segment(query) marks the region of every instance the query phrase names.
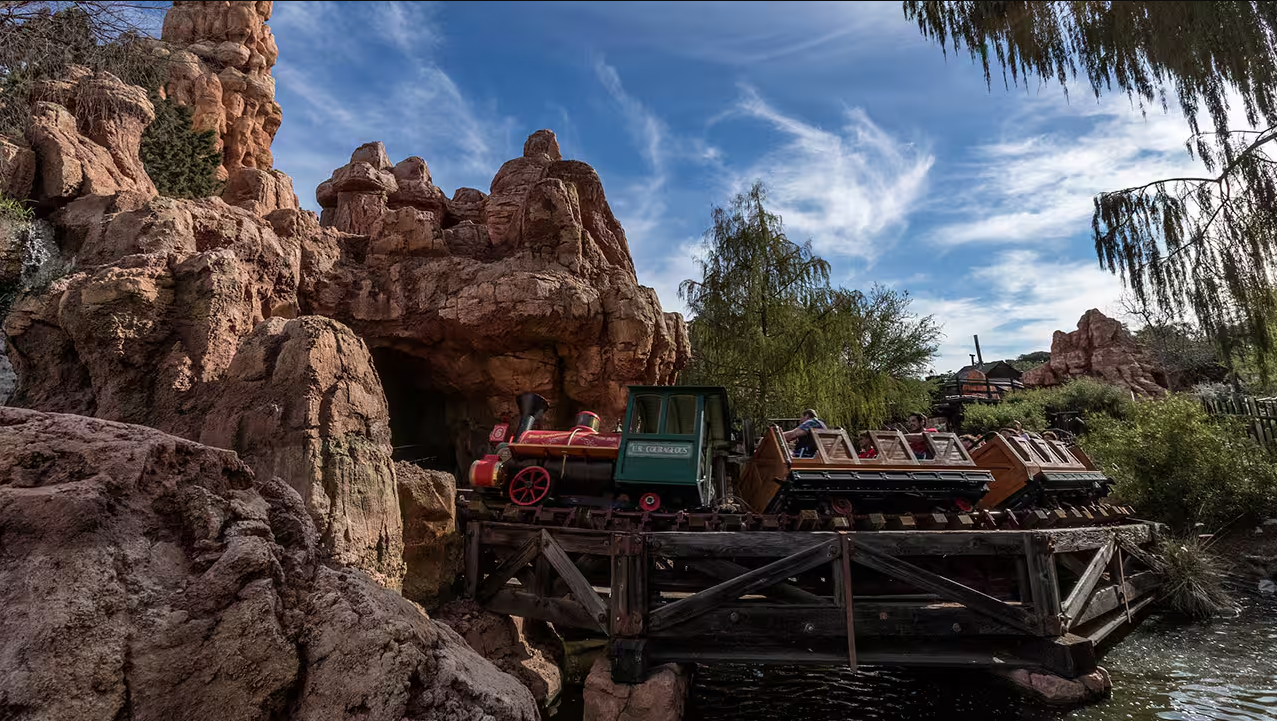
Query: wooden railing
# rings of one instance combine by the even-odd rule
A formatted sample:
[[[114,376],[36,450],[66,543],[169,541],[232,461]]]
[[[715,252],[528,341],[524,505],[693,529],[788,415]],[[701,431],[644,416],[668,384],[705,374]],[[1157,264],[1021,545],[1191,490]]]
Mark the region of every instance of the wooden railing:
[[[1241,394],[1207,396],[1202,398],[1203,406],[1211,415],[1234,417],[1243,421],[1246,425],[1249,433],[1257,442],[1271,450],[1277,450],[1277,398],[1262,398]]]

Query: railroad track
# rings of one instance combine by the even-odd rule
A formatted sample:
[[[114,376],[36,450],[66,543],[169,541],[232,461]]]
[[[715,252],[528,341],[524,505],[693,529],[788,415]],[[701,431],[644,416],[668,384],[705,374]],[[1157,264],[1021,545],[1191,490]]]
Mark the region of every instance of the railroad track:
[[[480,497],[470,489],[457,489],[458,519],[462,526],[468,521],[494,521],[551,527],[625,531],[811,531],[828,530],[886,531],[1001,530],[1060,528],[1114,525],[1126,522],[1135,513],[1133,508],[1101,503],[1074,506],[1064,505],[1049,509],[914,513],[822,514],[808,509],[794,514],[733,513],[720,511],[700,512],[661,512],[627,511],[579,506],[523,506]]]

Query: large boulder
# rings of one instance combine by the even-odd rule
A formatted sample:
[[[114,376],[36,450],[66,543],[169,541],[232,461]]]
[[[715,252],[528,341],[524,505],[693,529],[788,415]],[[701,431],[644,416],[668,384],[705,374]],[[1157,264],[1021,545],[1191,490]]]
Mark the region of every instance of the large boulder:
[[[316,190],[323,213],[319,231],[282,218],[280,225],[296,228],[303,250],[302,310],[339,319],[367,341],[377,359],[381,350],[413,359],[402,373],[378,367],[386,385],[416,384],[445,407],[449,433],[461,439],[454,465],[463,469],[493,421],[515,413],[513,399],[519,392],[534,391],[548,397],[565,420],[575,409],[590,408],[612,424],[624,409],[627,385],[672,383],[691,356],[685,325],[679,314],[663,312],[654,290],[638,285],[624,233],[610,211],[596,172],[583,162],[563,160],[553,133],[544,129],[529,137],[523,156],[505,164],[492,182],[490,195],[462,188],[449,200],[432,184],[427,166],[414,157],[392,166],[380,142],[362,146]],[[423,442],[405,435],[396,446]]]
[[[584,686],[584,721],[678,721],[682,718],[690,686],[690,668],[677,664],[666,664],[653,668],[643,684],[616,684],[611,677],[610,661],[602,655],[594,663]]]
[[[527,687],[542,708],[553,709],[562,690],[561,642],[545,622],[508,616],[487,611],[472,601],[467,600],[452,603],[436,610],[433,615],[436,620],[450,626],[480,655],[494,663],[497,667],[516,678]]]
[[[403,557],[406,567],[403,588],[403,595],[429,609],[447,599],[450,587],[461,569],[462,550],[456,522],[456,482],[452,474],[422,468],[409,462],[397,462],[395,466],[403,533]]]
[[[73,84],[74,94],[46,92],[36,97],[54,97],[72,106],[41,100],[33,104],[26,138],[35,152],[39,183],[35,190],[36,199],[46,204],[60,205],[83,195],[106,195],[127,191],[154,197],[156,190],[139,157],[142,134],[156,115],[144,89],[124,83],[108,72],[82,76]],[[16,154],[13,162],[21,162]]]
[[[301,254],[295,239],[277,236],[266,219],[217,199],[186,201],[123,194],[79,198],[54,215],[62,253],[80,262],[73,272],[17,300],[4,326],[18,380],[11,404],[46,411],[75,413],[144,425],[239,452],[263,477],[281,477],[301,494],[322,532],[320,545],[340,563],[361,568],[390,587],[398,587],[403,575],[401,524],[392,462],[386,399],[364,343],[341,324],[325,319],[296,319],[296,285]]]
[[[341,324],[326,318],[306,317],[289,320],[277,317],[263,321],[242,341],[223,379],[206,390],[212,398],[198,439],[208,445],[233,449],[262,477],[279,477],[300,493],[320,531],[321,543],[338,563],[362,569],[387,586],[398,588],[404,573],[404,537],[391,450],[386,401],[365,344]]]
[[[1096,309],[1090,309],[1082,316],[1074,332],[1055,331],[1052,341],[1050,361],[1023,374],[1022,381],[1026,386],[1035,387],[1059,385],[1081,376],[1090,376],[1127,389],[1139,396],[1158,396],[1166,394],[1167,389],[1156,380],[1162,374],[1151,359],[1142,351],[1129,331],[1118,321],[1108,317]]]
[[[456,633],[430,619],[421,609],[357,571],[320,562],[317,530],[299,494],[282,481],[261,481],[233,454],[145,428],[81,417],[0,407],[0,608],[0,709],[5,717],[32,721],[205,718],[251,721],[266,719],[328,720],[475,719],[534,721],[539,715],[529,691],[470,649]]]
[[[168,77],[163,88],[167,96],[193,109],[192,125],[198,131],[214,130],[223,159],[218,178],[229,178],[241,167],[269,170],[273,163],[270,146],[282,120],[281,108],[274,98],[275,82],[270,72],[279,54],[271,30],[265,23],[271,16],[273,3],[260,1],[208,2],[176,1],[166,13],[161,36],[164,44],[156,49],[168,65]]]

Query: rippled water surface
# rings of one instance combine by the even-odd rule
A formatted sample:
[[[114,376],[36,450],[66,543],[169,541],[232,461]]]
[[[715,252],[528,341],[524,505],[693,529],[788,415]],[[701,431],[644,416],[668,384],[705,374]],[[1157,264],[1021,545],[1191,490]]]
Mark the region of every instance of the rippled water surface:
[[[853,673],[837,668],[789,667],[699,666],[686,717],[689,721],[860,721],[881,720],[1007,721],[1277,721],[1277,602],[1251,603],[1239,616],[1205,625],[1189,625],[1152,617],[1105,655],[1101,663],[1113,674],[1113,696],[1101,703],[1067,712],[1032,703],[988,675],[976,672],[871,670]],[[555,721],[580,718],[580,699],[565,699],[564,712]]]
[[[1157,618],[1150,619],[1107,654],[1101,663],[1113,674],[1113,697],[1099,704],[1067,712],[1031,703],[985,674],[973,672],[913,672],[882,670],[853,673],[838,669],[724,666],[699,668],[687,718],[698,721],[776,721],[904,719],[921,721],[926,719],[998,721],[1004,719],[1091,721],[1199,721],[1277,721],[1277,604],[1253,604],[1239,616],[1205,625],[1184,625]]]

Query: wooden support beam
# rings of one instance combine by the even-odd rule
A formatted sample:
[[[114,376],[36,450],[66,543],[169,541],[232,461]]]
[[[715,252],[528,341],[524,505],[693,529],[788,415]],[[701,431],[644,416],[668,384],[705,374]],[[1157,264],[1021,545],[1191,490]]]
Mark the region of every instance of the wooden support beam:
[[[467,597],[474,598],[477,594],[480,571],[480,555],[481,551],[480,534],[480,523],[472,521],[466,524],[464,559],[465,571],[466,593]]]
[[[648,560],[643,536],[639,534],[613,534],[613,554],[611,562],[611,588],[609,602],[611,612],[610,634],[615,637],[639,637],[645,633],[646,619],[648,604]]]
[[[855,626],[853,603],[854,596],[850,566],[853,549],[851,538],[848,534],[840,534],[840,557],[837,562],[839,573],[837,574],[840,587],[841,604],[844,610],[848,653],[848,667],[854,672],[857,668],[857,660],[855,634]]]
[[[1045,534],[1023,534],[1022,538],[1033,607],[1033,614],[1039,627],[1041,636],[1058,636],[1064,633],[1058,577],[1051,538]]]
[[[677,600],[652,612],[649,618],[649,630],[656,631],[669,628],[698,616],[726,602],[734,601],[742,596],[773,585],[777,582],[816,567],[836,557],[838,550],[835,538],[814,545],[689,597]]]
[[[945,598],[962,604],[999,622],[1030,634],[1040,635],[1040,630],[1020,607],[1010,606],[996,598],[896,558],[875,548],[876,547],[861,539],[851,560],[855,562]]]
[[[609,532],[584,529],[556,529],[554,535],[556,542],[565,552],[578,554],[583,553],[602,556],[610,556],[610,536]],[[521,524],[493,523],[481,523],[481,543],[485,546],[518,548],[531,537],[539,535],[543,529],[533,526]]]
[[[1156,599],[1156,594],[1149,594],[1134,605],[1128,608],[1126,613],[1116,615],[1113,619],[1091,632],[1088,637],[1092,643],[1098,646],[1110,635],[1124,625],[1133,623],[1132,618]]]
[[[484,581],[475,595],[475,599],[482,604],[499,590],[521,569],[533,561],[542,550],[542,543],[539,537],[533,536],[514,553],[506,558]]]
[[[815,639],[842,639],[847,635],[848,621],[846,608],[829,605],[793,605],[741,600],[717,607],[695,618],[664,630],[653,632],[647,637],[654,641],[675,640],[749,644],[792,643],[803,644]],[[931,639],[961,638],[970,639],[988,636],[1015,636],[1018,632],[1009,626],[991,620],[959,604],[946,603],[866,601],[862,599],[855,602],[852,612],[853,636],[862,640],[879,638],[908,639],[921,642]],[[848,648],[840,647],[844,653],[842,664],[849,660]]]
[[[1071,627],[1075,629],[1080,629],[1118,608],[1123,606],[1122,598],[1140,599],[1147,593],[1154,592],[1162,584],[1162,580],[1155,572],[1146,571],[1127,576],[1124,586],[1111,585],[1098,589],[1093,593],[1089,603],[1084,606],[1074,620]]]
[[[1065,628],[1071,627],[1074,619],[1078,617],[1090,598],[1102,576],[1107,569],[1109,562],[1117,546],[1115,539],[1111,541],[1098,551],[1086,568],[1062,605],[1062,613],[1066,617]]]
[[[601,630],[607,631],[609,616],[607,608],[590,584],[547,530],[542,529],[540,533],[541,552],[551,564],[568,587],[575,600],[586,608]]]
[[[760,590],[761,594],[778,601],[798,604],[829,605],[828,599],[784,582],[779,582],[774,585]],[[686,564],[691,568],[721,581],[727,581],[749,572],[748,568],[724,559],[692,559]]]

